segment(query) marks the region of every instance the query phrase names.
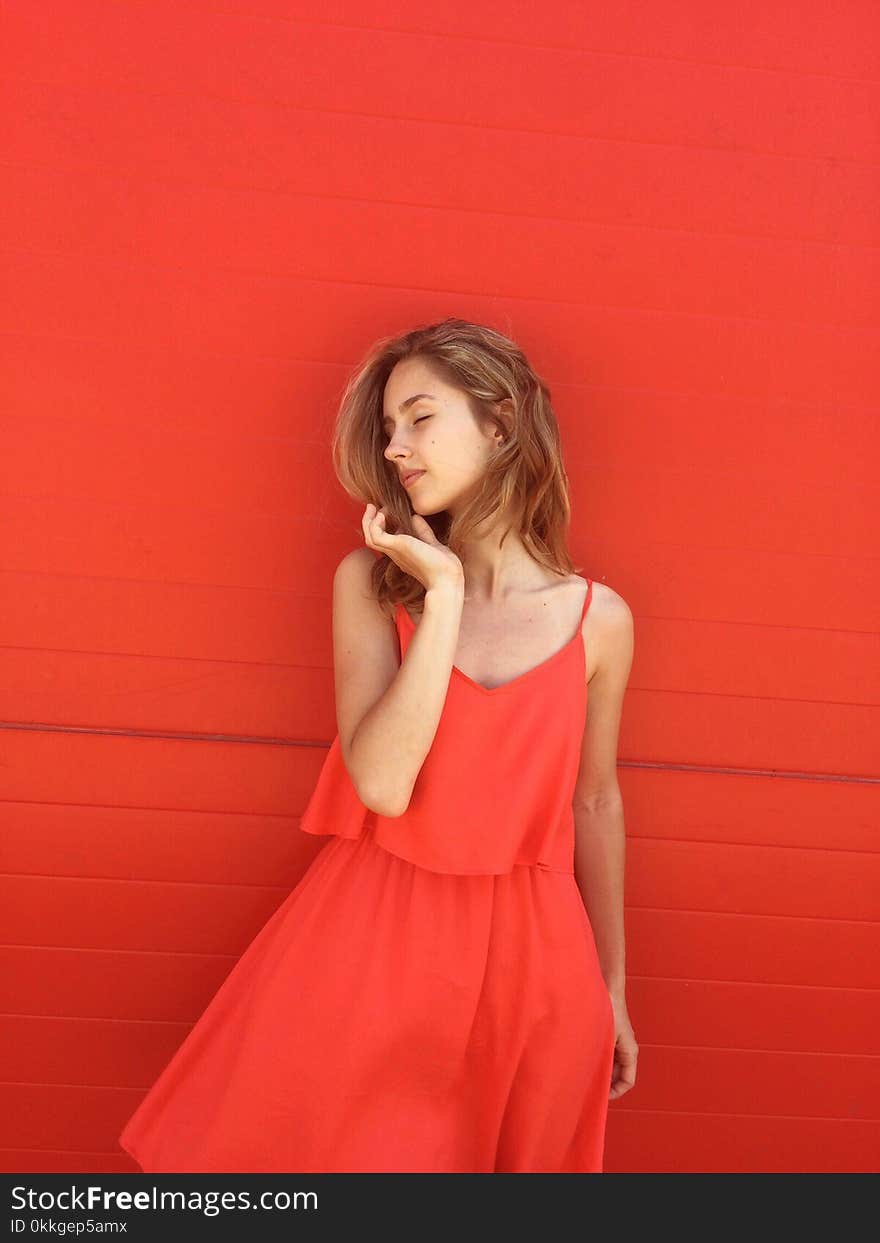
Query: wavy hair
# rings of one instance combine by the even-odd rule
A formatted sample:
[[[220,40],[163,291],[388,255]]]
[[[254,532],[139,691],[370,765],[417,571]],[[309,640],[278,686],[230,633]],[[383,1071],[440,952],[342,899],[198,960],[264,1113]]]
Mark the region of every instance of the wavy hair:
[[[523,351],[509,338],[486,326],[453,317],[397,335],[378,339],[359,363],[344,388],[332,436],[332,465],[345,491],[363,505],[373,503],[386,512],[388,532],[413,535],[409,499],[398,480],[397,471],[384,455],[387,441],[382,424],[385,385],[394,366],[403,359],[418,357],[443,381],[463,393],[478,424],[502,428],[505,439],[489,462],[475,495],[454,518],[446,511],[425,516],[437,538],[460,557],[465,540],[483,523],[501,514],[513,515],[501,542],[513,525],[533,559],[562,576],[582,569],[571,561],[566,543],[571,514],[568,477],[564,469],[559,431],[547,384],[531,367]],[[422,607],[425,587],[384,554],[377,558],[371,574],[372,591],[383,609],[397,603]],[[494,407],[508,399],[513,409],[506,426]]]

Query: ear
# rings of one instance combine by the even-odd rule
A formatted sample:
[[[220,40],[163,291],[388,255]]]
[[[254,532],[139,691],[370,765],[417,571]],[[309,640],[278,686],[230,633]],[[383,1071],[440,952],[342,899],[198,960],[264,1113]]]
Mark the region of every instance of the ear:
[[[511,437],[513,430],[513,419],[514,407],[511,399],[506,398],[494,405],[496,415],[504,430],[494,429],[496,444],[502,443]]]

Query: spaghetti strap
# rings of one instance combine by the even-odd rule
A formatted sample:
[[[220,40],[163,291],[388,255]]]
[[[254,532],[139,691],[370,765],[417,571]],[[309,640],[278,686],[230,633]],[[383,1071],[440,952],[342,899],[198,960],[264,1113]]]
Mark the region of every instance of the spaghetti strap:
[[[588,587],[584,602],[580,620],[582,625],[591,601],[592,595],[593,582],[591,579],[587,579]]]

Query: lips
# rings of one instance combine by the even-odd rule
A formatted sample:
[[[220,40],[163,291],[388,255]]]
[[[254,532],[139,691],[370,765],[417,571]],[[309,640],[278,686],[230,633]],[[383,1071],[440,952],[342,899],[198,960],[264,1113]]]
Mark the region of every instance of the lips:
[[[419,471],[414,471],[406,473],[402,477],[403,486],[408,487],[425,473],[424,469]]]

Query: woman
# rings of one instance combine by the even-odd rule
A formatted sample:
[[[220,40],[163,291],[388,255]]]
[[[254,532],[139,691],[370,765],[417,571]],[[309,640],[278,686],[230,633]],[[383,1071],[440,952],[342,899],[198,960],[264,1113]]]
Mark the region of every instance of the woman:
[[[624,994],[623,880],[624,826],[616,769],[618,728],[633,652],[632,615],[620,595],[574,573],[563,539],[570,512],[558,432],[547,389],[513,341],[486,327],[453,318],[376,344],[346,386],[332,444],[335,469],[347,491],[364,502],[363,545],[342,558],[332,588],[337,732],[299,827],[332,838],[246,951],[128,1123],[119,1142],[147,1171],[436,1172],[601,1172],[608,1102],[634,1086],[637,1049]]]

